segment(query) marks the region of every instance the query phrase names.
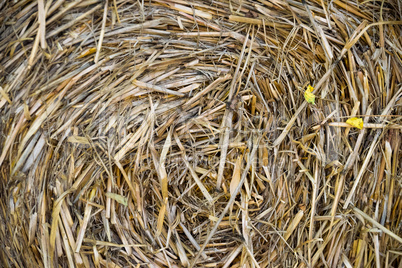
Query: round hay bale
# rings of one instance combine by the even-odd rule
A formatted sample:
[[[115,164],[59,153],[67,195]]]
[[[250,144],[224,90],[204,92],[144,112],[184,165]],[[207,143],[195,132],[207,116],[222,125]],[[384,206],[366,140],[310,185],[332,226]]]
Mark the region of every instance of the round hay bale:
[[[164,1],[90,0],[80,1],[23,0],[0,2],[0,241],[0,261],[3,267],[345,267],[401,267],[401,185],[402,5],[400,1],[294,0],[225,1]]]

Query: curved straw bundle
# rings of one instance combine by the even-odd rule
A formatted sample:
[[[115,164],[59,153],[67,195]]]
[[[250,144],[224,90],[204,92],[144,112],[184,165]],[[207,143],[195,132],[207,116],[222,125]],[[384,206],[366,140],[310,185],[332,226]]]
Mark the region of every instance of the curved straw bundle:
[[[401,102],[401,4],[398,0],[361,2],[340,0],[299,2],[291,0],[245,1],[133,1],[121,0],[107,1],[24,0],[1,2],[0,56],[0,123],[1,261],[5,267],[169,267],[195,266],[206,267],[277,267],[396,266],[401,259]],[[358,130],[345,123],[350,116],[364,118],[364,129]],[[304,91],[310,83],[315,88],[315,105],[304,101]]]

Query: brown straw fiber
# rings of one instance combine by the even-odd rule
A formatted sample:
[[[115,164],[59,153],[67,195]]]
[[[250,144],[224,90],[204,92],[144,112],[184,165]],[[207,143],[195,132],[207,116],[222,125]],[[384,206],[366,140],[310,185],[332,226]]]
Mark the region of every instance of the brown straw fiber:
[[[398,0],[192,0],[139,0],[36,0],[2,1],[0,8],[0,267],[319,267],[402,267],[402,19],[402,2]]]

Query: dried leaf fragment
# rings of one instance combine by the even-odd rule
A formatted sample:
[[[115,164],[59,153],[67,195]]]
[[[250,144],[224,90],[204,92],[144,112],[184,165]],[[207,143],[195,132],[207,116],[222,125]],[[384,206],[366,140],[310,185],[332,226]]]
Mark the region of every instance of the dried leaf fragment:
[[[241,154],[237,159],[234,169],[232,179],[230,185],[230,194],[233,195],[240,181],[241,177],[241,165],[243,157]]]
[[[106,192],[106,196],[113,199],[119,203],[125,206],[127,206],[127,197],[125,197],[121,195],[113,193],[108,192],[107,194]]]

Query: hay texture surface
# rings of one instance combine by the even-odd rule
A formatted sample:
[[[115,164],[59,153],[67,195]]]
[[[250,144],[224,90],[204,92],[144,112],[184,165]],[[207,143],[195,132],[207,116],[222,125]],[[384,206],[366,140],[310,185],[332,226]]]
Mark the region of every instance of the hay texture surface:
[[[402,2],[397,0],[377,1],[348,0],[164,1],[91,0],[79,1],[55,0],[0,1],[0,262],[2,267],[366,267],[401,267],[402,243],[401,154],[402,98]]]

